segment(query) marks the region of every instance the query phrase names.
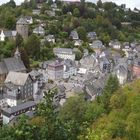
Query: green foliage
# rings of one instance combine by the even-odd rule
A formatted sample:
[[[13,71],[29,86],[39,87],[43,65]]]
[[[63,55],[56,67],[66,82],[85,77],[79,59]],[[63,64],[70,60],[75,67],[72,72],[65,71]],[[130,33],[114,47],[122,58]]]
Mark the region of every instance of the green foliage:
[[[116,76],[110,75],[110,76],[105,86],[103,91],[103,95],[101,97],[101,101],[103,104],[105,109],[108,110],[109,109],[110,99],[113,93],[118,90],[119,86],[119,84],[118,80]]]
[[[40,58],[40,41],[38,37],[35,35],[33,34],[30,36],[29,37],[25,43],[25,50],[26,50],[28,55],[33,59],[36,60]]]
[[[80,16],[80,12],[78,8],[75,8],[73,12],[73,14],[75,17],[79,17]]]
[[[87,36],[85,28],[81,26],[77,28],[77,31],[80,39],[84,41],[88,40],[87,39],[86,36],[87,38],[86,34]]]
[[[140,81],[138,80],[118,90],[111,96],[110,103],[111,110],[110,111],[108,114],[98,118],[88,130],[87,128],[87,135],[81,135],[81,140],[85,138],[86,138],[89,140],[102,140],[100,139],[107,140],[113,139],[116,140],[139,140],[140,138],[140,132],[139,134],[140,126],[140,115],[139,111],[140,111],[139,107],[140,101],[139,91],[140,89],[138,85],[139,85]]]

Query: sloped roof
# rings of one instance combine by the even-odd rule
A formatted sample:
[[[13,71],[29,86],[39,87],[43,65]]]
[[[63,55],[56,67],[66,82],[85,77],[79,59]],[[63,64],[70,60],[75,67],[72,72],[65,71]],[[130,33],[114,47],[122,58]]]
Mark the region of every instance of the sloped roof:
[[[8,73],[7,67],[6,66],[4,62],[0,62],[0,74],[3,74]]]
[[[45,32],[44,28],[40,26],[36,27],[33,31],[34,32],[40,33],[41,32]]]
[[[103,41],[98,40],[94,40],[96,41],[93,41],[91,46],[90,47],[95,49],[99,49],[104,48],[104,46],[102,42]]]
[[[10,82],[14,84],[15,85],[19,85],[23,86],[26,82],[29,75],[29,74],[17,72],[14,72],[10,71],[7,76],[5,82],[5,83],[9,83]]]
[[[4,31],[4,35],[7,37],[12,37],[12,31]]]
[[[54,54],[60,53],[65,54],[73,54],[73,50],[70,48],[54,48],[53,50]]]
[[[24,17],[20,18],[17,22],[17,24],[25,24],[25,25],[29,23],[27,22],[26,18],[22,18]]]
[[[16,112],[27,108],[33,106],[35,106],[35,102],[33,101],[29,101],[24,103],[23,103],[17,106],[15,106],[8,108],[3,108],[3,111],[9,114],[15,113]]]
[[[7,58],[2,61],[4,62],[6,66],[8,71],[25,71],[26,69],[24,65],[22,60],[20,59],[14,58],[16,57],[10,57],[12,58]]]

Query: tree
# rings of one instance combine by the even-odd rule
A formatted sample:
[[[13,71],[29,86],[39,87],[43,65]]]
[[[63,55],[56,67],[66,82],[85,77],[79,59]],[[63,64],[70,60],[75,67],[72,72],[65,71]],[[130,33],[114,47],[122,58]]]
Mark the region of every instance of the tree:
[[[53,4],[53,0],[48,0],[48,5],[49,5]]]
[[[119,86],[119,84],[118,80],[116,76],[110,75],[109,79],[108,79],[106,84],[103,90],[103,95],[101,96],[101,100],[103,104],[105,109],[108,111],[109,109],[110,99],[114,92],[118,90]]]
[[[97,2],[97,6],[100,8],[102,8],[103,5],[101,0],[98,0]]]
[[[18,33],[17,32],[16,39],[16,47],[21,47],[23,44],[23,40],[22,36]]]
[[[84,41],[88,40],[87,39],[87,36],[86,31],[84,27],[81,26],[77,28],[77,31],[80,39]]]
[[[31,37],[30,35],[25,44],[25,50],[28,52],[26,53],[32,57],[32,59],[37,60],[40,58],[40,43],[39,39],[36,35],[32,34]]]
[[[30,5],[32,8],[36,8],[37,6],[36,0],[30,0]]]
[[[28,71],[30,70],[30,63],[29,56],[27,54],[26,50],[22,47],[20,47],[19,50],[21,54],[21,59],[23,62]]]
[[[81,51],[79,50],[75,52],[75,56],[76,58],[75,59],[79,61],[82,57],[83,55]]]
[[[15,8],[16,6],[16,4],[14,0],[10,0],[6,5],[8,5],[10,7]]]
[[[73,14],[75,17],[79,17],[80,16],[80,12],[78,8],[75,8],[73,12]]]
[[[13,29],[15,26],[16,20],[15,16],[8,12],[5,14],[5,19],[4,24],[5,28],[9,29]]]
[[[71,120],[75,120],[73,121],[78,122],[80,123],[84,120],[84,116],[83,115],[85,111],[86,107],[85,105],[85,101],[83,97],[84,96],[75,96],[68,99],[68,100],[60,110],[59,116],[61,120],[66,121]]]

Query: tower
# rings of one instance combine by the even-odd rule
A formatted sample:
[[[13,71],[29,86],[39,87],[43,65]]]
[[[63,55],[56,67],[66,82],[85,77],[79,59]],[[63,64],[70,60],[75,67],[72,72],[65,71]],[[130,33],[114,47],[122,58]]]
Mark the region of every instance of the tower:
[[[24,39],[28,37],[28,23],[26,19],[25,18],[21,18],[17,21],[16,25],[16,29],[17,31],[22,37]]]

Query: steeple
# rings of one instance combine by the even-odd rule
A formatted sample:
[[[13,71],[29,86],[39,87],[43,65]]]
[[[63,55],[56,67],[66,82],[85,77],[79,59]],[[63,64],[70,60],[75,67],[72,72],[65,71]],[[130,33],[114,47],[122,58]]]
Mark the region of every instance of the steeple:
[[[22,56],[21,55],[19,51],[19,48],[17,46],[15,53],[14,52],[14,57],[18,59]]]

